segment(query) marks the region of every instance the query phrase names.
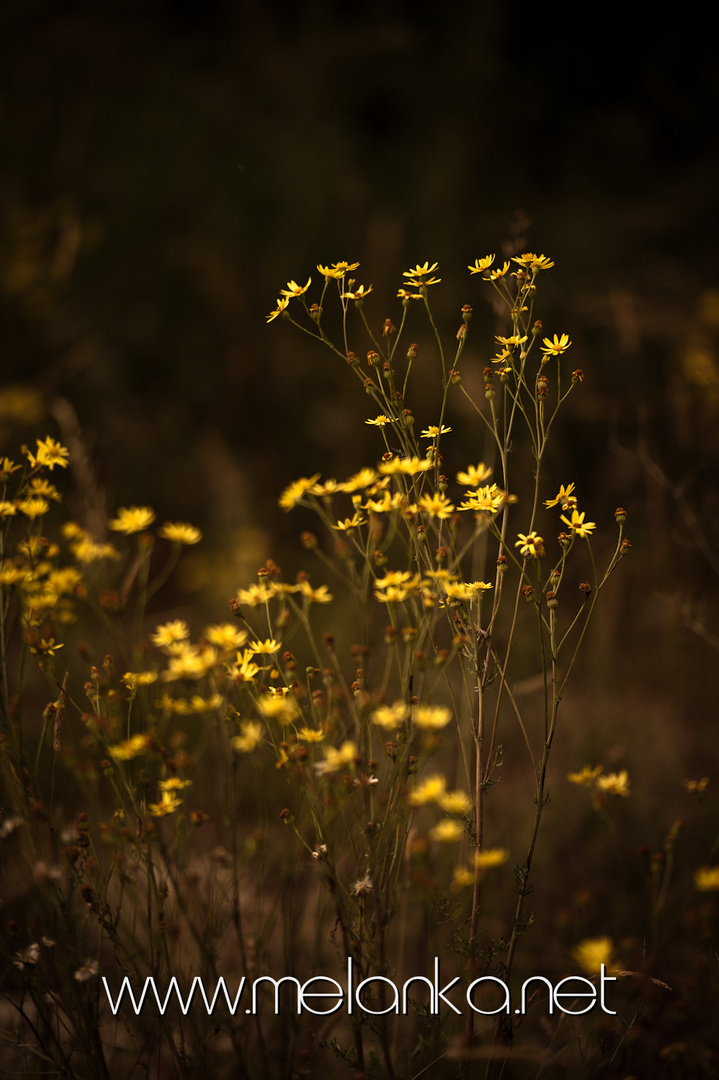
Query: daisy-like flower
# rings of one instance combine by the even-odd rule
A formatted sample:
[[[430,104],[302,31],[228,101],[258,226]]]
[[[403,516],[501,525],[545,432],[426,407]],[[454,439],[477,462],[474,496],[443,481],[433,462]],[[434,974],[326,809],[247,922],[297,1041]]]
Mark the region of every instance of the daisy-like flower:
[[[556,333],[552,339],[544,338],[541,350],[547,357],[551,355],[560,355],[566,351],[570,346],[571,342],[567,334],[563,333],[560,338]]]
[[[490,271],[488,277],[489,281],[495,281],[506,275],[510,267],[509,261],[505,261],[502,267]]]
[[[461,471],[456,474],[456,481],[464,486],[477,488],[485,480],[491,475],[493,470],[482,462],[474,466],[472,465],[468,466],[467,471]]]
[[[428,460],[415,457],[408,458],[394,458],[388,461],[381,462],[378,467],[380,473],[384,475],[395,475],[399,474],[412,475],[430,470],[433,464]]]
[[[139,686],[150,685],[157,681],[157,672],[153,671],[145,671],[137,673],[128,672],[123,675],[123,681],[130,690],[135,691]]]
[[[382,427],[394,422],[392,419],[383,414],[381,414],[373,419],[368,419],[364,422],[369,425],[374,426]]]
[[[567,774],[567,781],[590,789],[594,788],[596,779],[601,775],[604,768],[600,765],[592,767],[587,763],[580,771]]]
[[[265,585],[259,584],[252,584],[246,589],[239,589],[237,593],[237,601],[242,606],[259,606],[268,602],[274,594],[272,590]]]
[[[375,469],[365,467],[351,477],[340,485],[341,489],[345,492],[350,493],[360,490],[364,490],[372,485],[377,479],[378,475]]]
[[[401,701],[396,701],[392,706],[386,705],[382,705],[373,712],[371,718],[373,723],[387,731],[391,730],[395,730],[401,726],[407,718],[409,714],[409,708],[405,702]]]
[[[300,592],[304,599],[309,603],[326,604],[332,602],[333,598],[326,585],[321,585],[316,588],[312,587],[309,581],[303,580],[300,584]]]
[[[341,294],[341,298],[354,300],[356,301],[364,299],[373,289],[372,285],[366,286],[361,285],[353,291],[346,291]]]
[[[417,264],[414,268],[402,273],[404,277],[413,279],[427,277],[433,273],[438,267],[438,263],[436,262],[431,265],[431,267],[427,261],[422,265]],[[414,282],[409,283],[414,284]]]
[[[204,630],[204,636],[209,642],[220,650],[229,652],[237,650],[246,642],[248,634],[246,630],[238,628],[236,625],[229,623],[223,623],[209,626]]]
[[[164,648],[186,640],[190,635],[190,630],[188,624],[183,620],[173,620],[156,627],[155,633],[151,637],[152,643],[161,648]]]
[[[417,728],[421,730],[440,730],[446,726],[452,718],[451,710],[443,706],[423,706],[421,705],[416,708],[414,715],[414,723]]]
[[[272,655],[277,653],[281,647],[281,643],[272,638],[261,641],[257,640],[249,644],[246,651],[252,655]]]
[[[295,481],[286,487],[280,496],[277,504],[287,512],[301,501],[303,497],[316,483],[319,479],[321,473],[317,473],[309,478],[301,478]]]
[[[152,817],[160,817],[172,814],[182,807],[182,800],[168,791],[163,791],[161,795],[161,803],[148,804],[148,810]]]
[[[475,867],[482,870],[496,867],[506,862],[508,858],[508,853],[506,849],[500,848],[489,848],[475,853],[474,859]]]
[[[128,535],[143,531],[155,520],[155,512],[149,507],[136,507],[120,508],[117,513],[117,517],[109,522],[109,526],[113,531],[117,531]]]
[[[447,814],[458,815],[465,815],[469,814],[472,808],[472,803],[468,795],[459,789],[453,792],[446,792],[440,796],[438,801],[440,806]]]
[[[594,976],[598,975],[603,964],[608,972],[618,969],[613,961],[613,942],[611,938],[606,936],[582,940],[572,951],[572,957],[587,974]]]
[[[596,789],[602,793],[626,797],[630,795],[630,780],[627,770],[623,770],[618,773],[611,773],[599,776],[595,783]]]
[[[544,255],[537,255],[533,253],[525,253],[519,257],[513,257],[513,261],[526,269],[539,270],[550,269],[555,264],[549,258]]]
[[[5,517],[14,516],[17,512],[17,508],[14,503],[4,500],[0,502],[0,516]]]
[[[520,554],[523,556],[530,556],[538,559],[543,551],[543,538],[533,531],[527,534],[518,533],[518,541],[515,542],[515,546],[520,547]]]
[[[588,537],[596,527],[596,522],[584,522],[585,512],[580,513],[574,508],[570,521],[566,516],[561,515],[561,520],[565,522],[571,529],[574,534],[582,538]]]
[[[45,499],[36,497],[16,501],[16,508],[27,517],[33,520],[45,514],[49,509],[49,504]]]
[[[366,523],[366,519],[364,519],[358,510],[351,518],[347,518],[343,520],[338,520],[336,525],[332,526],[333,530],[344,531],[349,531]]]
[[[495,254],[491,254],[480,259],[476,259],[474,265],[468,265],[471,274],[483,273],[485,271],[491,266],[495,258]]]
[[[438,802],[446,792],[446,780],[444,776],[440,774],[432,774],[416,786],[414,791],[410,794],[409,799],[410,804],[414,806],[424,805]]]
[[[202,534],[199,529],[187,523],[174,523],[166,522],[163,527],[159,530],[159,535],[165,539],[180,545],[192,545],[198,543],[202,538]]]
[[[571,496],[575,488],[575,483],[571,483],[565,487],[562,483],[557,495],[552,499],[546,500],[544,504],[546,508],[550,508],[559,505],[565,510],[569,508],[572,502],[576,503],[576,498]]]
[[[289,298],[302,296],[307,291],[311,283],[311,276],[305,285],[301,287],[296,281],[292,280],[287,283],[287,289],[280,290],[281,296]]]
[[[440,843],[454,843],[459,841],[464,834],[465,830],[464,826],[459,822],[450,818],[446,818],[438,822],[430,831],[430,837]]]
[[[397,292],[397,297],[403,300],[422,300],[422,293],[413,293],[405,289],[401,288]]]
[[[241,724],[241,734],[232,738],[230,741],[233,749],[243,753],[250,753],[255,750],[262,740],[263,734],[263,726],[260,722],[250,721],[246,721]]]
[[[419,509],[433,517],[443,520],[450,518],[455,508],[449,501],[446,496],[440,493],[436,493],[432,495],[424,495],[420,497],[419,504]]]
[[[499,343],[511,348],[513,348],[527,341],[527,335],[522,336],[516,335],[505,337],[496,335],[495,340]]]
[[[187,679],[192,680],[200,679],[213,667],[217,660],[217,652],[212,646],[202,649],[198,646],[188,646],[182,652],[171,656],[167,668],[162,674],[162,680],[169,682]]]
[[[45,498],[60,502],[62,498],[60,494],[53,484],[43,477],[37,476],[31,479],[28,490],[31,496]]]
[[[69,451],[58,442],[49,436],[44,440],[37,440],[37,450],[35,455],[23,446],[23,450],[32,468],[45,466],[52,471],[56,465],[66,468],[68,463]]]
[[[452,428],[444,425],[440,427],[436,425],[430,425],[427,429],[421,432],[421,438],[435,439],[439,436],[451,432]]]
[[[268,324],[279,316],[285,311],[289,304],[289,297],[285,296],[277,299],[277,307],[270,313],[266,317],[266,321]]]
[[[327,747],[325,751],[325,761],[318,764],[317,771],[321,774],[335,772],[344,767],[353,764],[355,759],[358,755],[358,750],[356,744],[349,740],[345,740],[340,748],[331,747]]]
[[[160,780],[158,786],[161,791],[174,791],[184,789],[192,785],[192,780],[183,780],[178,777],[172,777],[165,780]]]
[[[325,737],[325,733],[324,730],[305,727],[301,727],[297,733],[300,740],[313,744],[323,741]]]
[[[333,263],[331,267],[327,266],[317,265],[317,269],[321,275],[326,278],[338,279],[342,279],[347,272],[352,272],[360,266],[360,262],[350,263],[344,262]]]
[[[123,742],[109,747],[108,751],[111,757],[117,761],[121,761],[130,760],[147,752],[153,747],[152,738],[147,734],[138,734]]]
[[[705,866],[700,868],[695,872],[694,879],[694,884],[696,889],[703,892],[714,891],[719,891],[719,866]]]

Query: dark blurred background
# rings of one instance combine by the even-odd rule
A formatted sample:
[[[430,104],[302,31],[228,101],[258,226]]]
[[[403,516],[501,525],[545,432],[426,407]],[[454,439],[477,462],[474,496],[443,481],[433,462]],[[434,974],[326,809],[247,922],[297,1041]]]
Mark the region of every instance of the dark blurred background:
[[[679,713],[716,710],[707,680],[719,643],[716,613],[719,278],[716,255],[717,65],[688,20],[621,22],[609,10],[570,24],[551,6],[409,2],[275,4],[154,0],[94,3],[5,0],[0,13],[1,141],[0,234],[0,453],[47,429],[87,453],[86,467],[75,472],[72,508],[96,532],[115,505],[151,503],[162,517],[192,520],[204,529],[209,559],[193,552],[185,584],[213,604],[227,596],[269,553],[282,556],[299,531],[298,520],[277,510],[277,493],[293,479],[317,470],[340,477],[377,458],[377,434],[363,424],[368,402],[344,365],[283,322],[264,321],[289,277],[304,282],[319,261],[361,260],[358,280],[375,287],[366,308],[375,325],[399,314],[394,300],[403,269],[427,259],[440,261],[443,283],[435,299],[440,327],[452,341],[463,302],[477,312],[463,366],[470,382],[489,360],[496,325],[487,287],[468,275],[466,264],[509,243],[552,256],[557,266],[542,281],[539,310],[548,333],[569,332],[572,364],[587,374],[560,430],[552,465],[558,482],[577,481],[591,518],[607,520],[618,503],[629,507],[634,557],[600,633],[598,681],[605,679],[608,649],[625,681],[673,671]],[[482,457],[483,439],[462,410],[453,416],[459,467]],[[437,418],[415,409],[423,426]]]

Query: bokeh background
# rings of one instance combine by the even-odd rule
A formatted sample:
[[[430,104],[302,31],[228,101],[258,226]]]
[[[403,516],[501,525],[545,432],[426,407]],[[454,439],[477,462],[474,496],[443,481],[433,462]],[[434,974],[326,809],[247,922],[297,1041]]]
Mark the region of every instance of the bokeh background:
[[[681,856],[688,885],[676,898],[666,938],[692,949],[683,919],[692,902],[691,867],[715,857],[717,764],[719,344],[717,65],[688,19],[628,21],[602,9],[569,23],[555,6],[444,2],[288,3],[154,0],[56,5],[46,0],[5,0],[0,11],[0,453],[10,453],[20,441],[51,431],[74,451],[71,507],[99,537],[116,505],[151,504],[162,518],[192,520],[205,532],[204,553],[191,553],[176,602],[223,619],[230,594],[270,555],[293,569],[301,520],[280,513],[276,496],[289,481],[317,470],[342,477],[377,458],[376,434],[363,424],[368,405],[347,368],[282,322],[265,322],[288,278],[304,282],[319,261],[360,260],[359,280],[375,286],[366,310],[377,325],[392,315],[403,269],[438,259],[444,280],[436,300],[440,328],[452,339],[464,302],[476,309],[464,370],[477,380],[491,355],[497,317],[467,263],[510,247],[547,253],[557,264],[541,283],[540,314],[549,333],[569,332],[572,363],[587,376],[566,412],[551,466],[557,482],[577,481],[590,519],[610,521],[615,505],[627,506],[633,551],[611,588],[583,662],[556,762],[557,814],[576,818],[552,867],[582,865],[582,875],[555,881],[555,908],[574,904],[572,889],[589,888],[597,898],[595,932],[608,903],[629,935],[640,935],[649,878],[631,852],[614,855],[618,834],[591,825],[582,793],[563,789],[563,770],[601,759],[607,769],[629,767],[634,785],[625,834],[656,852],[676,817],[689,822]],[[482,457],[483,439],[462,410],[452,415],[459,468]],[[680,784],[683,777],[711,780],[701,813]],[[414,408],[423,426],[437,419]]]

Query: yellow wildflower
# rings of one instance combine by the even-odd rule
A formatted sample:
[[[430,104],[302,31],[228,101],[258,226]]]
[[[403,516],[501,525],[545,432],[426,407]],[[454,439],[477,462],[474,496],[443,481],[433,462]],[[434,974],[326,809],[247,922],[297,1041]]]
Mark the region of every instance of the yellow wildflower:
[[[202,538],[202,534],[200,530],[190,524],[184,523],[173,523],[167,522],[159,531],[160,536],[174,543],[182,545],[192,545],[198,543]]]
[[[244,652],[237,651],[236,660],[229,668],[230,673],[234,678],[236,682],[251,682],[260,670],[259,666],[252,661],[253,654],[249,649]]]
[[[203,650],[198,646],[189,646],[181,654],[170,657],[167,669],[162,674],[162,680],[167,681],[173,681],[185,679],[196,680],[204,676],[213,667],[217,660],[217,653],[215,649],[209,646]]]
[[[229,622],[208,626],[203,633],[208,642],[222,651],[229,652],[240,648],[246,642],[248,635],[246,631]]]
[[[308,580],[303,580],[300,585],[300,591],[305,600],[309,603],[315,603],[324,604],[332,602],[333,598],[326,585],[321,585],[317,588],[313,588]]]
[[[349,740],[345,740],[339,749],[332,747],[327,747],[325,751],[325,760],[316,766],[317,771],[321,774],[335,772],[345,766],[353,764],[355,759],[358,755],[358,750],[356,744]]]
[[[271,655],[277,653],[281,647],[281,643],[272,638],[261,641],[257,640],[249,643],[246,652],[250,655]]]
[[[447,814],[458,815],[465,815],[469,814],[472,808],[472,803],[468,795],[459,789],[453,792],[446,792],[439,797],[438,801],[440,806]]]
[[[445,727],[449,723],[452,718],[452,714],[450,710],[443,706],[425,706],[421,705],[415,708],[414,717],[414,725],[421,730],[439,730]]]
[[[280,290],[281,295],[288,298],[301,296],[307,291],[311,283],[311,276],[303,287],[299,285],[293,280],[289,281],[287,285],[287,289]]]
[[[302,478],[295,481],[286,487],[280,496],[278,502],[281,508],[288,511],[298,504],[309,490],[319,479],[321,473],[317,473],[309,478]]]
[[[148,804],[149,813],[153,816],[158,817],[169,815],[174,813],[182,807],[182,800],[168,791],[162,791],[160,804]]]
[[[441,843],[454,843],[460,840],[464,834],[465,830],[464,826],[459,822],[450,818],[446,818],[438,822],[430,831],[431,838]]]
[[[374,468],[365,467],[351,477],[340,485],[341,490],[350,493],[360,490],[366,489],[376,481],[378,474]]]
[[[560,504],[564,511],[569,508],[572,503],[576,503],[576,499],[571,495],[575,488],[575,484],[570,482],[566,487],[562,484],[557,495],[552,499],[546,500],[544,504],[546,508],[550,508]]]
[[[585,939],[578,944],[572,951],[573,958],[586,973],[591,976],[599,975],[603,963],[608,973],[618,969],[613,961],[613,940],[607,936],[594,938]]]
[[[698,780],[690,780],[686,779],[681,782],[690,794],[699,794],[703,793],[709,783],[709,778],[706,776]]]
[[[318,743],[324,740],[325,736],[325,731],[306,727],[301,727],[297,733],[300,740],[310,743]]]
[[[369,425],[374,426],[382,427],[388,424],[393,422],[393,420],[384,414],[381,414],[374,419],[368,419],[364,422]]]
[[[514,545],[520,547],[520,554],[523,556],[530,556],[538,559],[544,552],[543,545],[543,538],[537,535],[534,530],[528,534],[517,533],[519,538]]]
[[[48,436],[44,441],[37,439],[37,451],[35,455],[24,446],[23,450],[32,468],[45,466],[52,471],[56,465],[66,468],[68,463],[69,451],[58,442]]]
[[[600,765],[593,767],[587,764],[578,772],[567,774],[567,780],[572,783],[590,789],[594,788],[596,779],[601,775],[604,768]]]
[[[361,513],[357,510],[351,518],[347,518],[343,520],[338,520],[336,525],[332,526],[333,529],[339,531],[350,531],[366,523],[366,519],[362,518]]]
[[[266,317],[266,321],[268,324],[282,314],[289,305],[289,297],[277,298],[277,307],[270,313]]]
[[[32,497],[27,499],[17,501],[16,506],[19,511],[29,518],[33,520],[45,514],[49,509],[49,504],[45,499],[37,497]]]
[[[147,734],[143,733],[134,736],[128,740],[108,748],[108,752],[113,759],[119,761],[129,760],[145,753],[152,747],[152,738]]]
[[[427,261],[422,265],[417,264],[414,268],[402,273],[408,279],[407,284],[419,288],[439,283],[442,279],[429,277],[438,267],[437,261],[431,265]]]
[[[371,719],[373,723],[386,730],[394,730],[401,726],[407,718],[409,714],[409,707],[404,701],[396,701],[392,706],[386,705],[382,705],[373,711]]]
[[[450,503],[447,497],[439,492],[432,495],[424,495],[419,498],[419,510],[441,520],[450,518],[455,509],[454,505]]]
[[[119,508],[117,517],[109,522],[109,527],[114,531],[122,532],[127,535],[133,534],[148,528],[155,518],[155,513],[150,507]]]
[[[372,285],[365,287],[364,285],[360,285],[356,290],[344,292],[341,294],[341,298],[345,299],[360,300],[364,299],[373,289]],[[352,285],[352,281],[348,284]]]
[[[263,726],[260,722],[250,721],[241,723],[241,734],[232,738],[230,741],[233,748],[243,753],[250,753],[255,750],[262,740],[263,732]]]
[[[513,257],[512,261],[527,269],[538,270],[542,269],[547,269],[555,265],[548,257],[542,255],[536,255],[532,253],[525,253],[520,257]]]
[[[0,517],[5,517],[14,516],[17,511],[15,504],[8,501],[4,500],[0,502]]]
[[[551,341],[549,338],[544,338],[541,350],[547,357],[553,355],[557,356],[562,354],[570,347],[571,343],[567,334],[563,333],[560,338],[556,333]]]
[[[31,479],[28,490],[31,496],[43,497],[60,502],[62,498],[56,487],[44,477],[36,476]]]
[[[386,475],[392,475],[399,474],[412,475],[430,470],[433,464],[428,460],[415,457],[408,458],[392,458],[391,460],[381,462],[378,467],[381,474]]]
[[[466,867],[457,867],[455,869],[451,886],[453,891],[458,891],[474,884],[474,872],[470,869]]]
[[[320,265],[316,266],[318,270],[325,278],[342,279],[347,272],[351,272],[355,270],[360,266],[360,262],[349,263],[345,261],[334,263],[329,267]]]
[[[630,782],[627,770],[623,770],[618,773],[611,773],[599,776],[596,780],[595,785],[597,790],[606,794],[628,797],[630,793]]]
[[[694,877],[694,884],[696,889],[703,892],[712,891],[719,891],[719,866],[703,866],[696,871]]]
[[[481,273],[487,270],[493,262],[495,258],[495,254],[491,254],[480,259],[476,259],[474,265],[468,265],[471,274]]]
[[[170,646],[189,638],[190,634],[190,630],[188,624],[183,620],[173,620],[156,627],[156,631],[151,637],[152,643],[161,648]]]
[[[485,480],[490,476],[493,470],[480,461],[476,466],[472,465],[468,466],[467,471],[460,471],[456,476],[457,482],[464,486],[476,488]]]
[[[165,780],[159,781],[158,786],[161,791],[174,791],[184,789],[192,785],[192,780],[182,780],[178,777],[172,777]]]
[[[506,274],[510,267],[509,261],[505,261],[502,268],[497,268],[489,272],[489,280],[493,281],[497,280],[506,275]]]
[[[508,853],[506,849],[502,848],[489,848],[475,853],[474,858],[474,863],[476,868],[482,870],[490,869],[503,864],[508,860]]]
[[[421,438],[435,439],[439,436],[451,432],[452,428],[444,425],[440,426],[436,425],[430,425],[428,428],[421,432]]]
[[[432,774],[426,778],[419,784],[415,788],[408,798],[411,805],[416,806],[439,802],[446,793],[446,780],[444,776],[440,774]]]
[[[296,699],[288,695],[263,695],[258,702],[258,706],[264,717],[268,719],[276,719],[281,725],[288,725],[297,720],[300,714]]]
[[[157,681],[157,671],[145,671],[137,673],[128,672],[123,675],[123,681],[131,691],[136,691],[139,686],[150,685]]]
[[[571,520],[561,514],[561,520],[570,527],[573,533],[581,538],[588,537],[596,527],[596,523],[592,522],[584,522],[585,512],[579,513],[576,509],[572,511]]]
[[[258,606],[267,603],[274,595],[271,589],[264,585],[258,584],[254,584],[245,589],[239,589],[237,595],[237,599],[240,605],[251,606]]]

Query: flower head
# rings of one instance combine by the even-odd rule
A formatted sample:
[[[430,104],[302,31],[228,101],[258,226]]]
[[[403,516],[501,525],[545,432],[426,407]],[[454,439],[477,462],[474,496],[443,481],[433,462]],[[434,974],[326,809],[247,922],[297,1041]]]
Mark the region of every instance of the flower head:
[[[613,953],[613,943],[610,937],[604,936],[584,940],[577,945],[572,952],[573,958],[586,973],[594,976],[599,974],[602,963],[608,971],[618,970],[612,959]]]
[[[294,297],[298,297],[304,294],[308,289],[311,283],[311,276],[303,287],[299,285],[293,280],[289,281],[287,285],[287,289],[280,290],[281,296],[289,298]]]
[[[575,488],[575,484],[571,483],[565,487],[562,483],[557,495],[552,499],[546,500],[544,504],[547,509],[561,504],[563,510],[568,509],[572,502],[576,502],[576,499],[571,495]]]
[[[192,545],[198,543],[202,538],[202,534],[200,530],[188,523],[173,523],[167,522],[159,531],[160,536],[174,543],[182,545]]]
[[[472,274],[482,273],[490,267],[495,258],[495,254],[491,254],[480,259],[476,259],[474,265],[468,265],[468,268]]]
[[[45,466],[52,471],[56,465],[66,468],[68,463],[69,451],[58,442],[48,436],[45,440],[37,440],[37,450],[35,455],[26,448],[23,448],[32,468],[37,468]]]
[[[282,493],[278,501],[280,506],[287,512],[300,502],[305,494],[314,486],[319,479],[321,473],[317,473],[309,478],[302,478],[295,481],[286,487]]]
[[[519,540],[515,542],[515,546],[520,547],[520,554],[523,556],[530,556],[538,559],[543,553],[543,538],[537,535],[535,530],[527,534],[518,533]]]
[[[117,531],[128,535],[143,531],[155,520],[155,513],[150,507],[132,507],[119,509],[117,518],[110,521],[109,526],[113,531]]]
[[[579,513],[575,508],[572,512],[571,520],[562,514],[560,519],[567,524],[575,535],[584,538],[590,535],[592,531],[596,528],[596,523],[592,522],[584,522],[585,512]]]
[[[289,297],[285,297],[277,299],[277,307],[265,317],[268,324],[282,314],[288,306],[289,302]]]
[[[560,338],[556,333],[551,341],[549,338],[544,338],[541,350],[546,356],[555,355],[561,355],[570,347],[571,343],[567,334],[563,333]]]

